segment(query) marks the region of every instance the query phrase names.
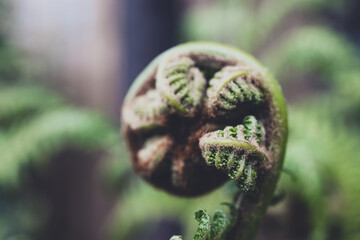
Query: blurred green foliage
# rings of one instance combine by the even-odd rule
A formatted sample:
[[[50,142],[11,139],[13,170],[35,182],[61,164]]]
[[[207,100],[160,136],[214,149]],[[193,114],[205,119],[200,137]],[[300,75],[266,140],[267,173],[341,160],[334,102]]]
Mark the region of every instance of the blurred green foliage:
[[[0,239],[15,240],[36,239],[37,232],[41,230],[47,214],[48,203],[34,192],[28,182],[34,171],[41,174],[54,156],[67,148],[73,148],[90,153],[99,150],[106,152],[106,166],[103,170],[104,183],[109,183],[109,186],[116,187],[119,176],[129,168],[128,164],[120,164],[119,159],[124,152],[121,146],[118,131],[107,119],[92,111],[73,106],[58,94],[42,86],[38,82],[31,80],[24,80],[23,63],[27,64],[13,47],[9,45],[3,32],[0,32]]]

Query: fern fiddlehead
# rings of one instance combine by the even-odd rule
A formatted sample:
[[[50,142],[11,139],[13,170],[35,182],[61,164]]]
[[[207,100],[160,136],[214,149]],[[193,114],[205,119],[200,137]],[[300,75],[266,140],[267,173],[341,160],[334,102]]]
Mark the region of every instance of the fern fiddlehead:
[[[195,213],[195,218],[198,223],[198,227],[194,235],[193,240],[220,240],[224,238],[228,230],[235,224],[237,216],[236,211],[234,204],[224,203],[222,204],[229,207],[229,215],[225,214],[222,210],[216,210],[212,217],[208,214],[206,210],[200,210]],[[182,236],[174,236],[169,240],[175,240],[182,239]]]
[[[122,113],[123,132],[132,158],[133,167],[138,174],[155,186],[177,195],[186,196],[201,195],[214,189],[229,179],[235,179],[243,196],[241,205],[237,207],[236,229],[230,230],[226,226],[223,214],[216,212],[214,217],[216,224],[208,228],[202,228],[196,239],[222,239],[231,233],[233,239],[251,239],[271,199],[282,165],[287,135],[287,124],[285,104],[280,88],[270,74],[254,59],[241,51],[226,46],[210,43],[191,43],[178,46],[165,52],[157,58],[139,75],[128,93],[124,102]],[[244,119],[240,124],[238,119]]]
[[[157,90],[153,90],[146,93],[146,94],[136,99],[129,107],[124,109],[124,116],[129,123],[132,129],[142,129],[151,128],[154,126],[160,126],[164,124],[165,120],[166,113],[170,111],[169,107],[163,98]]]
[[[183,114],[193,114],[196,107],[200,104],[204,87],[205,87],[206,81],[203,75],[199,69],[194,67],[194,61],[187,57],[180,57],[179,59],[175,59],[168,62],[164,62],[160,64],[159,69],[157,73],[157,80],[156,85],[176,110]]]
[[[224,130],[220,130],[206,134],[200,139],[200,147],[203,151],[203,156],[208,164],[209,165],[228,172],[228,176],[232,179],[237,181],[239,187],[244,191],[248,191],[253,187],[254,187],[257,174],[256,166],[257,162],[265,162],[267,158],[260,147],[264,134],[263,128],[260,122],[258,122],[254,116],[248,116],[244,118],[244,123],[235,127],[228,126]]]
[[[227,66],[215,74],[214,78],[210,80],[209,85],[211,86],[207,92],[208,102],[208,107],[213,110],[213,116],[222,111],[223,114],[238,107],[243,103],[246,104],[257,104],[262,102],[262,93],[251,81],[254,77],[252,74],[250,69],[247,69],[240,66]]]

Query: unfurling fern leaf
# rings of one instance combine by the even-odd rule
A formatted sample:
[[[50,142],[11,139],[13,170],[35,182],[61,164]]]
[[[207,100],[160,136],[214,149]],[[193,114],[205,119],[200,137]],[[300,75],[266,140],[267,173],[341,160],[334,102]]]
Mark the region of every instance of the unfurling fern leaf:
[[[236,180],[239,186],[244,191],[250,191],[254,186],[257,175],[257,165],[263,163],[267,158],[261,148],[260,144],[262,144],[264,137],[264,129],[259,121],[258,122],[254,116],[246,116],[243,123],[244,124],[233,127],[228,126],[224,130],[220,130],[206,134],[200,139],[200,148],[202,149],[203,155],[208,165],[213,166],[217,168],[228,172],[229,177],[234,180]]]
[[[165,61],[160,63],[158,72],[157,73],[157,80],[156,84],[158,89],[165,95],[167,99],[170,103],[176,110],[182,114],[187,115],[192,115],[201,102],[206,81],[202,73],[199,69],[194,66],[195,65],[194,61],[187,57],[182,57],[169,61]]]
[[[212,110],[212,115],[216,116],[219,112],[223,114],[238,107],[241,103],[250,104],[257,104],[262,102],[263,95],[261,91],[258,87],[254,86],[254,79],[256,79],[256,74],[249,69],[239,66],[227,66],[220,71],[215,74],[214,78],[210,80],[210,87],[207,92],[208,101],[207,102],[208,108]]]
[[[157,90],[150,90],[145,94],[140,96],[129,106],[125,109],[123,114],[124,118],[129,119],[130,127],[135,130],[144,129],[149,129],[158,126],[163,126],[165,122],[167,114],[171,112],[171,108],[170,107],[165,100],[164,96]]]
[[[229,207],[230,213],[228,217],[222,210],[217,210],[211,219],[210,215],[204,210],[200,210],[195,213],[195,218],[198,222],[198,227],[196,232],[192,240],[219,240],[224,239],[225,235],[227,234],[229,229],[233,226],[236,221],[237,217],[236,209],[234,205],[235,204],[226,203],[222,204]],[[175,240],[182,239],[182,236],[174,236],[169,240]]]
[[[198,226],[197,231],[194,236],[194,240],[206,240],[209,233],[210,233],[211,221],[210,217],[206,211],[204,210],[200,210],[195,213],[195,218],[198,222],[199,225]]]

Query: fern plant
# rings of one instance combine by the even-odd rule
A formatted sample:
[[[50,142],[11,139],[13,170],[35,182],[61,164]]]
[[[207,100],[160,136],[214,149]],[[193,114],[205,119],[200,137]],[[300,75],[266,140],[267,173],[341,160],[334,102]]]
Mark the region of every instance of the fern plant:
[[[231,47],[210,43],[189,43],[172,48],[158,57],[139,75],[126,97],[123,108],[123,131],[128,147],[131,151],[132,161],[135,171],[146,180],[157,187],[179,196],[196,196],[209,192],[223,183],[228,179],[221,169],[237,182],[240,192],[237,198],[236,209],[232,207],[232,216],[238,215],[236,223],[226,218],[222,212],[216,212],[212,220],[204,211],[197,212],[196,218],[199,222],[199,228],[193,239],[252,239],[270,201],[281,169],[287,135],[287,125],[285,104],[280,89],[274,79],[256,60],[242,52]],[[158,104],[154,104],[152,94],[157,91]],[[243,124],[236,125],[239,118],[244,117]],[[151,114],[144,114],[150,110]],[[228,124],[232,125],[221,129]],[[253,116],[248,116],[250,112]]]

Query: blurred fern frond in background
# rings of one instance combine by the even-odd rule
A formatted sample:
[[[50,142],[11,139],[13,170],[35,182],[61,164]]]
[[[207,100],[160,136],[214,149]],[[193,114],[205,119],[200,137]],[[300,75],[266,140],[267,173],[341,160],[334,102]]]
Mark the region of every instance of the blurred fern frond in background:
[[[14,84],[1,85],[0,96],[0,163],[0,208],[4,208],[4,211],[0,211],[0,222],[4,222],[0,231],[0,236],[4,237],[13,233],[33,232],[35,222],[40,221],[39,212],[34,211],[31,200],[24,196],[24,186],[29,178],[27,168],[33,168],[42,169],[44,165],[49,163],[52,157],[68,147],[80,149],[84,151],[106,150],[109,164],[118,171],[112,175],[117,177],[128,165],[118,166],[121,162],[115,162],[123,152],[119,150],[120,142],[117,130],[105,119],[96,113],[74,107],[70,105],[55,93],[35,85],[28,86],[18,82]],[[106,178],[112,178],[107,174]]]
[[[98,113],[85,109],[73,106],[58,94],[32,80],[22,80],[29,77],[24,77],[20,56],[7,42],[4,34],[0,31],[0,227],[0,238],[12,240],[19,239],[38,239],[38,235],[43,229],[48,213],[48,203],[34,192],[32,192],[31,179],[34,171],[41,174],[53,158],[62,151],[68,148],[74,148],[85,152],[104,151],[107,167],[104,171],[105,181],[113,185],[120,179],[116,179],[129,167],[126,163],[120,164],[119,159],[123,152],[118,131],[109,121]]]

